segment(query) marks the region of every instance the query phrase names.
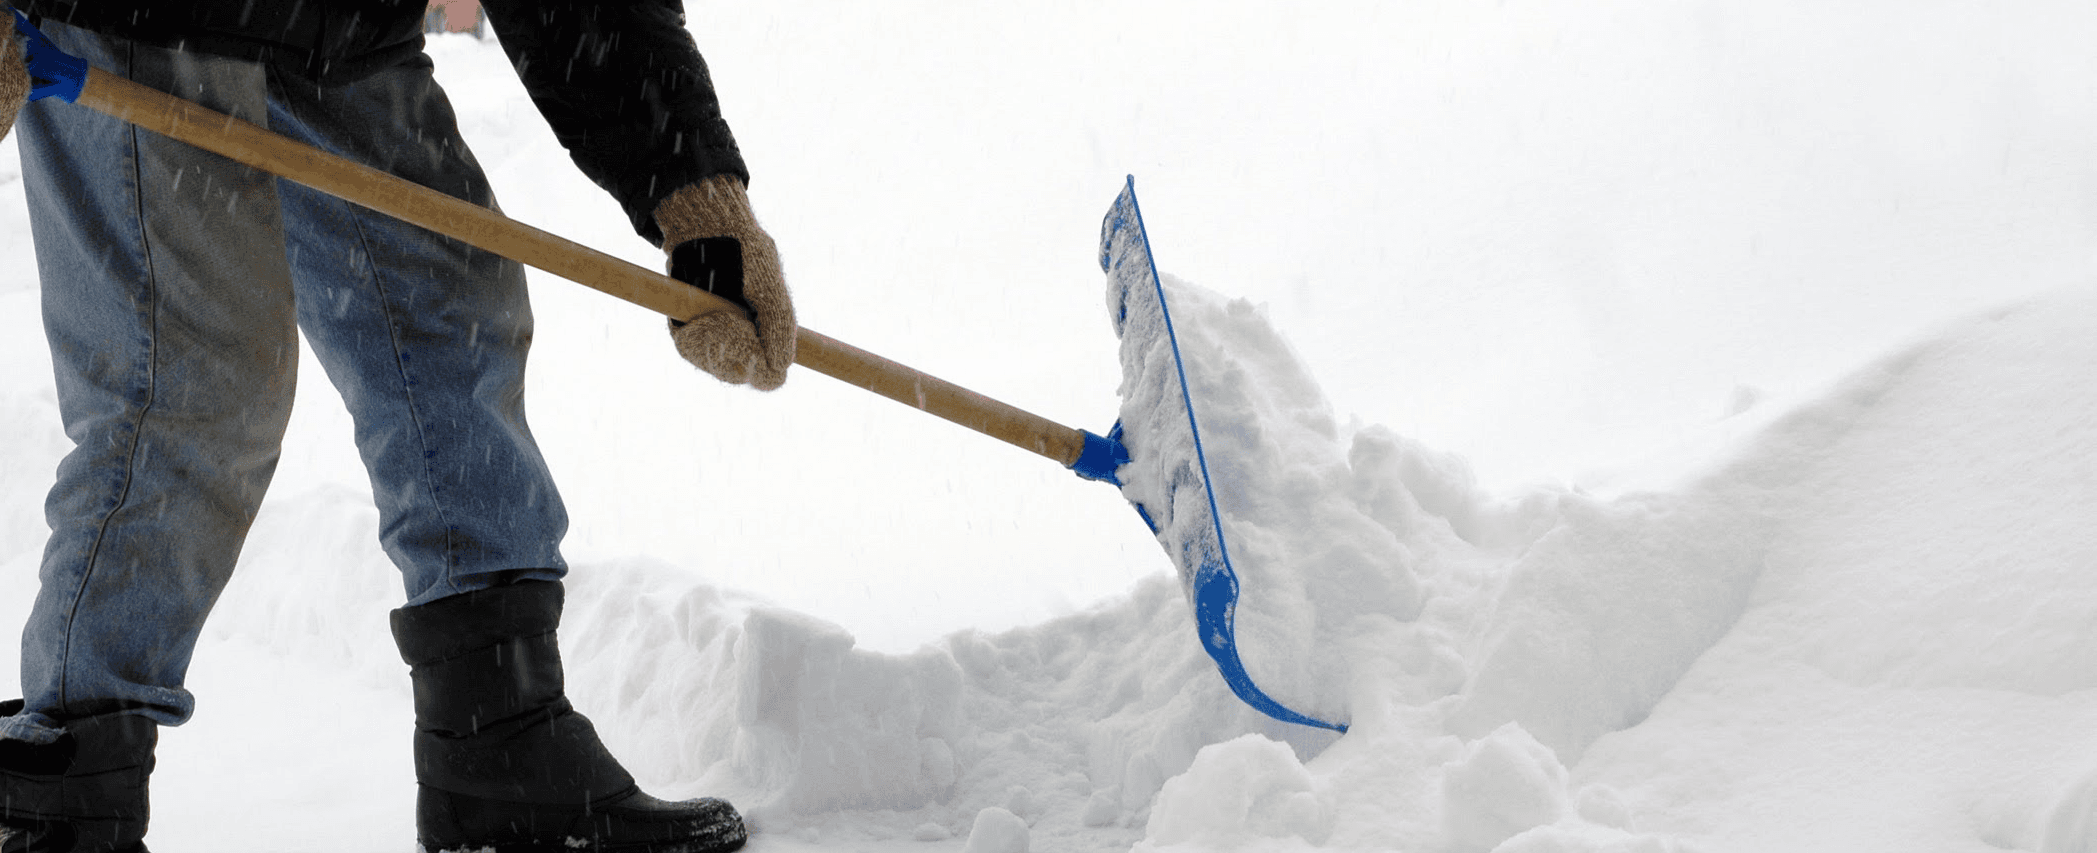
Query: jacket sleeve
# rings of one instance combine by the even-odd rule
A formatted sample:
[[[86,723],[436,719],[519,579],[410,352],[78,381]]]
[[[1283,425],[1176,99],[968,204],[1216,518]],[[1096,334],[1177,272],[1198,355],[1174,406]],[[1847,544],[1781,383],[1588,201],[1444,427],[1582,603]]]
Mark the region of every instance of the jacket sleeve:
[[[509,58],[543,116],[584,174],[619,200],[637,232],[659,246],[663,236],[651,217],[658,203],[678,189],[717,174],[733,174],[748,184],[749,173],[721,111],[706,65],[687,29],[681,0],[485,0],[486,11]]]

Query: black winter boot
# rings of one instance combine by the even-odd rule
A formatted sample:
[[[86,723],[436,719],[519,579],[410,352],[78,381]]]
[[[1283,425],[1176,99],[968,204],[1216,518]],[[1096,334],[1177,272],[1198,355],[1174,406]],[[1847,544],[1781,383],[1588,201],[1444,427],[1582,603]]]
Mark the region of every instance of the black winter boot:
[[[411,666],[416,714],[414,754],[418,779],[417,832],[424,852],[465,851],[476,853],[719,853],[741,848],[747,836],[740,817],[729,804],[712,798],[670,804],[643,793],[602,744],[589,721],[567,701],[555,632],[563,603],[563,587],[556,582],[527,581],[392,611],[392,629],[404,659]]]
[[[41,745],[0,739],[0,853],[147,853],[142,841],[148,824],[148,779],[153,768],[158,726],[148,718],[135,715],[104,715],[67,722],[65,734],[54,743]],[[23,713],[22,700],[0,701],[0,718]]]

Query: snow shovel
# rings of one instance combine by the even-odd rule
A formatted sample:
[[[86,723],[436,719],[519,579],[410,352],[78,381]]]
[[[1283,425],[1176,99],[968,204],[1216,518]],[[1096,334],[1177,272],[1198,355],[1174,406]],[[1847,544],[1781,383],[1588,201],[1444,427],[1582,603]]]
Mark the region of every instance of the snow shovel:
[[[17,30],[29,40],[28,63],[35,85],[31,98],[57,97],[595,289],[680,320],[735,306],[701,289],[515,221],[495,212],[313,148],[260,127],[102,71],[56,48],[17,11]],[[1065,426],[804,328],[798,331],[796,363],[1051,459],[1083,477],[1120,485],[1115,472],[1130,457],[1118,427],[1105,437]],[[1239,588],[1225,549],[1181,367],[1179,403],[1185,407],[1189,441],[1170,443],[1194,448],[1194,458],[1176,468],[1170,507],[1136,507],[1175,561],[1194,607],[1203,644],[1235,694],[1257,710],[1287,722],[1344,731],[1346,727],[1291,712],[1255,686],[1238,657],[1232,625]],[[1101,261],[1122,298],[1116,325],[1125,342],[1173,335],[1130,180],[1103,227]]]

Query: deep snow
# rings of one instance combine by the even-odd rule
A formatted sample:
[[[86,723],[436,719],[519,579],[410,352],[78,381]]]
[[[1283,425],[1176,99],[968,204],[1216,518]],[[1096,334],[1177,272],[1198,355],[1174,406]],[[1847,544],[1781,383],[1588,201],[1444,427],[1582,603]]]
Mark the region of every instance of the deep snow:
[[[2097,13],[2079,4],[1338,3],[1274,12],[1267,4],[1057,4],[1027,9],[908,3],[694,6],[695,27],[758,177],[752,188],[812,327],[1079,426],[1105,428],[1122,378],[1092,256],[1100,217],[1126,171],[1136,171],[1205,416],[1230,469],[1220,501],[1247,587],[1248,666],[1283,697],[1350,720],[1346,737],[1266,722],[1231,699],[1200,650],[1166,558],[1113,490],[811,374],[768,396],[715,387],[670,356],[657,320],[565,283],[534,277],[540,320],[532,415],[576,515],[567,649],[575,698],[657,793],[731,795],[761,829],[754,851],[1143,850],[1665,851],[2097,849],[2096,535],[2097,189]],[[412,832],[406,684],[383,624],[399,597],[339,409],[317,378],[308,384],[276,488],[196,660],[197,721],[166,734],[156,786],[155,850],[404,851]],[[459,36],[431,48],[511,215],[648,264],[611,203],[575,175],[489,46]],[[0,437],[0,577],[33,583],[44,481],[63,450],[26,265],[0,276]],[[27,258],[21,202],[6,202],[0,246]],[[21,595],[0,597],[0,625],[21,618]]]

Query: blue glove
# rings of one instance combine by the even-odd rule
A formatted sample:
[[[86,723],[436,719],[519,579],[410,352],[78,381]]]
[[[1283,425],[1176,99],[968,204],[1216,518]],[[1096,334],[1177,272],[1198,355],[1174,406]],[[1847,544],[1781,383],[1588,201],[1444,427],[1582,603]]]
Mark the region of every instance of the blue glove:
[[[33,101],[55,96],[69,103],[76,101],[85,85],[89,66],[83,59],[66,53],[51,42],[47,36],[31,24],[27,16],[19,10],[12,10],[17,38],[13,40],[23,53],[22,60],[32,84],[27,93],[26,100]],[[12,75],[15,56],[4,56],[9,67],[0,72]],[[0,96],[7,93],[0,87]]]

